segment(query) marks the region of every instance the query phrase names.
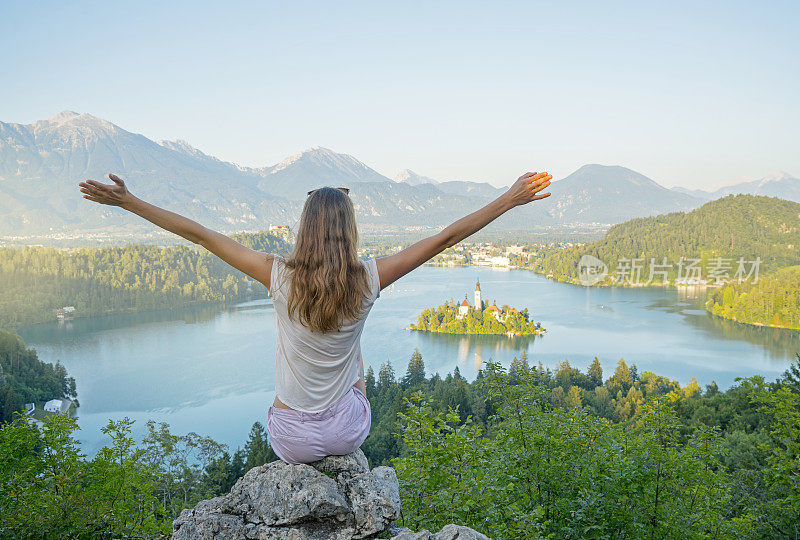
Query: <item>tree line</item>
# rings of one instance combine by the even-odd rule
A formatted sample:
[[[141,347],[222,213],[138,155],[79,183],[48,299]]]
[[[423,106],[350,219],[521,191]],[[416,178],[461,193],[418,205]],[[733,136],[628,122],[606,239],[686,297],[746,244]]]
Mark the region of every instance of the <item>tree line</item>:
[[[196,304],[245,300],[255,294],[266,294],[253,281],[206,250],[195,246],[162,247],[142,244],[130,244],[122,247],[82,248],[63,250],[46,247],[0,248],[0,280],[3,284],[0,294],[0,326],[11,327],[56,320],[54,310],[66,306],[75,306],[74,316],[99,316],[117,313],[183,307]],[[263,252],[287,251],[288,246],[281,237],[262,231],[255,233],[238,233],[231,237],[247,246]]]

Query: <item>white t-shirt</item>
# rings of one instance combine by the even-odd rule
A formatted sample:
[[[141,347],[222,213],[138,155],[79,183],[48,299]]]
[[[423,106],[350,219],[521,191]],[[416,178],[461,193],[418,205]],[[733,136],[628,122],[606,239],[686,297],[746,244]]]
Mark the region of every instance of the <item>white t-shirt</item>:
[[[312,331],[298,321],[289,318],[287,306],[291,275],[285,266],[285,259],[275,254],[271,271],[270,294],[273,300],[277,323],[276,358],[275,378],[276,382],[276,394],[281,402],[294,409],[306,412],[318,412],[324,410],[346,394],[360,378],[362,366],[360,339],[365,320],[374,302],[380,296],[380,285],[375,258],[360,262],[366,267],[369,294],[364,300],[364,310],[361,318],[343,323],[341,330],[324,333]]]

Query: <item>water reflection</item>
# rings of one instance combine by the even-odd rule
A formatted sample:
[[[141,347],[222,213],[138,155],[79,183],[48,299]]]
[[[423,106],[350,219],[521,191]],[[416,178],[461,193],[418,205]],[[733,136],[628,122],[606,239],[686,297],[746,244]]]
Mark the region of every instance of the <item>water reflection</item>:
[[[50,343],[62,341],[65,337],[81,335],[126,328],[132,328],[176,321],[181,321],[187,324],[197,324],[210,322],[223,311],[243,311],[257,309],[262,309],[266,306],[271,306],[271,300],[267,298],[256,298],[252,300],[234,305],[208,305],[194,306],[177,309],[118,314],[99,317],[77,318],[49,323],[44,323],[22,327],[16,330],[29,343]]]
[[[470,366],[469,373],[477,372],[486,361],[505,358],[510,355],[517,356],[524,350],[528,351],[537,337],[532,335],[515,336],[495,335],[461,335],[441,333],[414,332],[422,349],[427,350],[430,357],[432,351],[434,356],[453,350],[457,351],[456,358],[459,366]]]
[[[791,361],[800,350],[800,331],[756,326],[744,324],[714,316],[704,311],[699,313],[684,313],[684,315],[693,325],[714,337],[723,337],[730,340],[740,340],[763,348],[772,359],[783,359]]]

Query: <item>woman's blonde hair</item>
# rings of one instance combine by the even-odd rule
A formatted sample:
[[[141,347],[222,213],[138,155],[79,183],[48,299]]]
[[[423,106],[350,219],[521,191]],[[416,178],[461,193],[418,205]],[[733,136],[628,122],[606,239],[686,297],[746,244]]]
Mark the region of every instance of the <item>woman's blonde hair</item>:
[[[313,331],[324,332],[339,330],[344,322],[359,318],[363,310],[363,301],[369,291],[366,269],[357,256],[358,234],[353,204],[348,195],[340,189],[325,187],[313,191],[305,202],[296,236],[294,249],[285,263],[291,274],[290,287],[287,303],[288,315]]]

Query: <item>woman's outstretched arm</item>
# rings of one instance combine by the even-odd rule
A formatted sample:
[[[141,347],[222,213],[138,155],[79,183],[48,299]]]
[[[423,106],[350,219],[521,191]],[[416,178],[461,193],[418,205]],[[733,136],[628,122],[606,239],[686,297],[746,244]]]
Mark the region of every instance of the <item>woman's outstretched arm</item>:
[[[91,201],[113,206],[117,206],[136,214],[158,226],[204,247],[226,262],[269,288],[271,270],[273,259],[272,255],[253,250],[242,245],[225,235],[207,228],[192,220],[173,212],[161,208],[141,200],[129,192],[123,180],[113,174],[108,174],[113,183],[108,185],[92,180],[79,183],[83,197]]]
[[[456,221],[437,234],[422,240],[395,254],[377,259],[377,266],[381,289],[418,267],[439,253],[478,231],[512,208],[548,197],[550,193],[539,193],[549,186],[553,175],[543,172],[541,173],[527,173],[519,178],[505,193],[482,208]]]

